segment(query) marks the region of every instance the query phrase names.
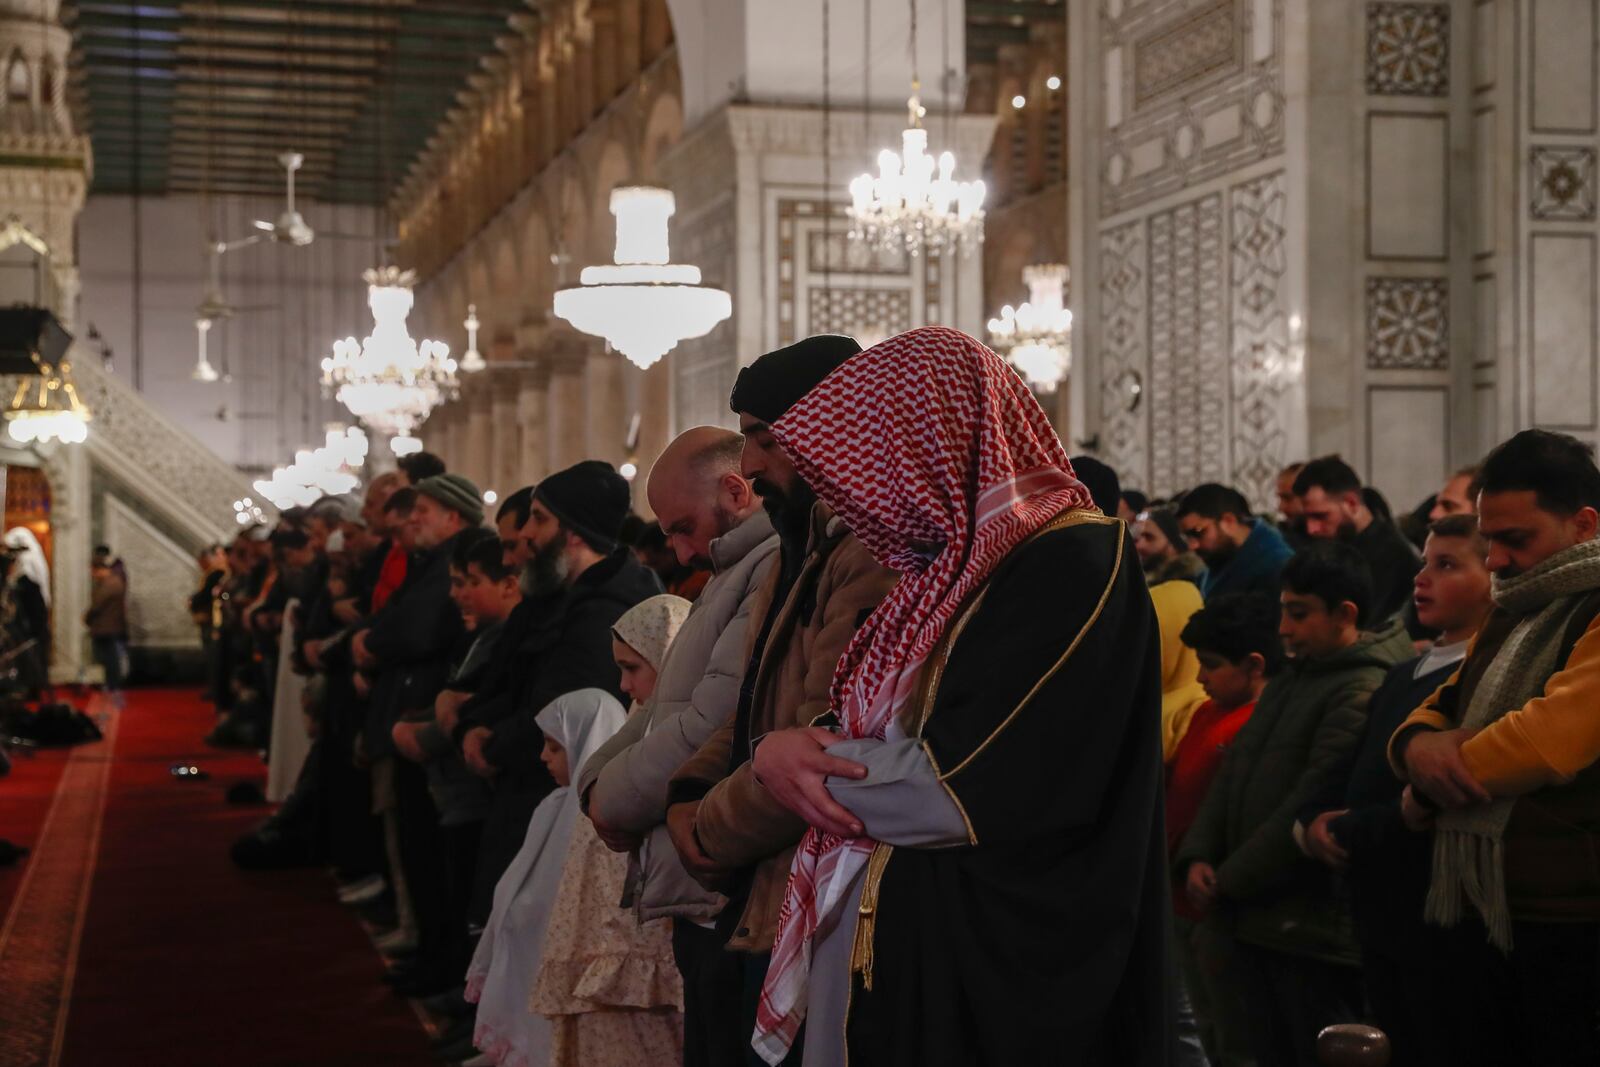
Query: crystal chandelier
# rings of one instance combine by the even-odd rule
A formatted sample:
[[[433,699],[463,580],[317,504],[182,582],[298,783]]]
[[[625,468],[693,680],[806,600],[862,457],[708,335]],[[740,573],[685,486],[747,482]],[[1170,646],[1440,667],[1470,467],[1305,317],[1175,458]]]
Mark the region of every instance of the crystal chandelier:
[[[460,369],[466,373],[474,373],[485,369],[486,362],[477,347],[477,336],[480,326],[474,304],[469,304],[468,315],[462,324],[467,331],[468,347],[460,362]]]
[[[968,252],[983,241],[985,182],[954,180],[958,160],[950,150],[943,151],[937,160],[927,152],[928,134],[921,121],[925,114],[915,81],[908,104],[909,126],[903,131],[901,152],[886,148],[878,154],[878,177],[863,173],[850,182],[852,228],[850,238],[892,250],[903,249],[915,257],[925,250],[936,252],[959,249]]]
[[[413,303],[414,272],[388,266],[363,273],[368,286],[368,304],[374,319],[373,333],[360,342],[351,336],[334,343],[332,357],[322,359],[323,383],[357,419],[378,431],[397,436],[409,435],[439,403],[457,394],[457,362],[449,357],[447,344],[432,340],[412,341],[405,322]]]
[[[326,432],[324,445],[312,450],[300,449],[290,464],[275,468],[270,477],[253,482],[255,491],[281,509],[296,506],[308,506],[324,496],[353,492],[360,484],[356,473],[365,461],[368,449],[368,439],[358,426],[346,429],[331,428]],[[248,514],[238,505],[253,506],[250,497],[235,505],[236,514]],[[242,524],[250,519],[246,518],[235,518]]]
[[[57,441],[72,444],[85,442],[91,414],[80,398],[70,376],[70,365],[64,359],[55,370],[41,365],[41,374],[24,376],[18,383],[4,414],[10,439],[22,444]]]
[[[699,267],[670,262],[668,220],[675,211],[675,198],[668,189],[638,186],[616,188],[611,194],[610,209],[616,220],[615,264],[586,267],[581,274],[581,285],[560,289],[554,295],[554,312],[582,332],[603,337],[639,368],[648,368],[683,340],[702,336],[731,315],[731,298],[726,291],[702,285]]]
[[[1065,295],[1070,276],[1069,268],[1060,264],[1043,264],[1024,268],[1023,277],[1029,289],[1030,299],[1017,308],[1008,305],[1002,308],[1000,317],[988,320],[988,329],[995,351],[1005,356],[1031,386],[1043,392],[1053,392],[1070,370],[1072,312],[1065,307]]]

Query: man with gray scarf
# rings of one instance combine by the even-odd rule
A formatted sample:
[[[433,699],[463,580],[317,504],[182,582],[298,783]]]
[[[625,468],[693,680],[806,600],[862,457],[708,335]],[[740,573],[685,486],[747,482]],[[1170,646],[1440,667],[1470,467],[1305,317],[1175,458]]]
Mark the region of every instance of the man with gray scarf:
[[[1593,861],[1600,838],[1600,557],[1600,475],[1589,447],[1567,435],[1528,429],[1500,445],[1488,456],[1475,482],[1480,532],[1488,542],[1494,609],[1455,675],[1403,723],[1389,745],[1392,766],[1409,783],[1402,801],[1409,825],[1435,827],[1434,859],[1425,915],[1437,925],[1479,927],[1506,959],[1494,975],[1465,977],[1467,981],[1493,983],[1504,1010],[1506,1062],[1558,1065],[1600,1063],[1595,1021],[1600,995],[1600,870]]]

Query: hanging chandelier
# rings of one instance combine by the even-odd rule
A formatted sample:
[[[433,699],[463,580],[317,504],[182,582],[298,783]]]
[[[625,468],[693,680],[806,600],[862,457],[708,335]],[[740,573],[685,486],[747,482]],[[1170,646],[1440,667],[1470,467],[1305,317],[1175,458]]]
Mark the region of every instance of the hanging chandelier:
[[[87,438],[91,413],[79,396],[70,376],[70,365],[64,358],[55,369],[40,365],[41,374],[21,377],[4,413],[8,434],[13,441],[23,444],[57,441],[70,444],[83,443]]]
[[[914,257],[924,252],[969,251],[982,242],[986,187],[984,181],[956,181],[957,159],[948,149],[935,158],[927,153],[928,135],[921,121],[926,112],[920,101],[917,82],[908,101],[909,125],[903,132],[901,152],[886,148],[878,153],[878,176],[863,173],[850,182],[852,239],[897,252],[902,249]]]
[[[1029,289],[1030,299],[1019,307],[1003,306],[999,318],[989,319],[988,328],[993,348],[1005,357],[1030,385],[1042,392],[1053,392],[1070,370],[1072,312],[1065,307],[1066,290],[1070,279],[1069,268],[1060,264],[1031,265],[1023,270],[1023,278]]]
[[[476,313],[475,304],[469,304],[467,317],[463,323],[468,339],[468,346],[460,362],[460,370],[466,373],[473,373],[483,370],[486,366],[486,362],[477,347],[477,336],[480,326]]]
[[[195,320],[198,338],[198,355],[197,362],[190,375],[192,380],[204,383],[213,383],[219,380],[219,374],[209,362],[207,340],[209,331],[213,324],[212,318],[200,317]]]
[[[675,210],[675,196],[667,189],[639,186],[616,188],[611,194],[610,209],[616,220],[615,264],[586,267],[581,274],[581,285],[560,289],[554,295],[554,312],[582,332],[601,337],[641,369],[650,367],[683,340],[701,337],[732,314],[731,298],[726,291],[702,285],[698,266],[671,263],[667,222]]]
[[[366,271],[362,276],[368,284],[368,305],[374,318],[373,332],[359,343],[353,336],[334,342],[332,356],[322,360],[323,384],[360,421],[378,431],[395,436],[409,435],[441,401],[454,398],[457,392],[457,362],[449,357],[447,344],[434,340],[413,341],[405,322],[413,303],[414,272],[389,266]]]
[[[315,449],[298,449],[292,462],[274,469],[270,477],[253,482],[254,490],[280,509],[295,506],[308,506],[324,496],[350,493],[360,485],[358,474],[368,453],[368,438],[359,427],[327,429],[324,444]],[[249,497],[235,503],[236,521],[243,524],[261,515]]]

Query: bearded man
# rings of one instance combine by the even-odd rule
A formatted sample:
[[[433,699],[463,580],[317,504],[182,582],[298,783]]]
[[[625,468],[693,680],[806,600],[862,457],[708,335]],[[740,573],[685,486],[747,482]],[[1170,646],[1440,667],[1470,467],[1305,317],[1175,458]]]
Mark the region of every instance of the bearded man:
[[[770,733],[755,746],[753,772],[766,791],[811,825],[795,856],[752,1044],[768,1063],[780,1063],[804,1020],[806,1064],[941,1065],[1056,1063],[1125,1067],[1166,1063],[1168,897],[1161,816],[1160,674],[1157,621],[1126,526],[1097,510],[1030,389],[993,352],[956,330],[926,327],[891,339],[841,365],[770,426],[770,433],[817,496],[900,581],[857,633],[839,664],[830,693],[831,728],[822,724]]]

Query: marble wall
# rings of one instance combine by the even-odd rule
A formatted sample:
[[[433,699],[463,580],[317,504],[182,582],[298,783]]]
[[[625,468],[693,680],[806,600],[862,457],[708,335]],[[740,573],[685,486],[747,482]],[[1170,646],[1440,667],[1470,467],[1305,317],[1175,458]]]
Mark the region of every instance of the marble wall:
[[[1224,476],[1265,506],[1277,466],[1312,454],[1340,452],[1401,508],[1435,491],[1443,477],[1519,427],[1535,425],[1600,437],[1600,369],[1596,327],[1597,13],[1591,0],[1508,0],[1330,3],[1307,0],[1103,0],[1072,9],[1074,267],[1099,281],[1076,291],[1081,382],[1074,425],[1137,485],[1164,494],[1204,476]]]
[[[1110,0],[1072,8],[1071,232],[1073,241],[1076,371],[1073,392],[1075,446],[1099,451],[1131,486],[1162,495],[1212,477],[1230,479],[1257,500],[1266,500],[1277,465],[1303,448],[1304,430],[1287,244],[1293,198],[1288,180],[1284,0]]]

